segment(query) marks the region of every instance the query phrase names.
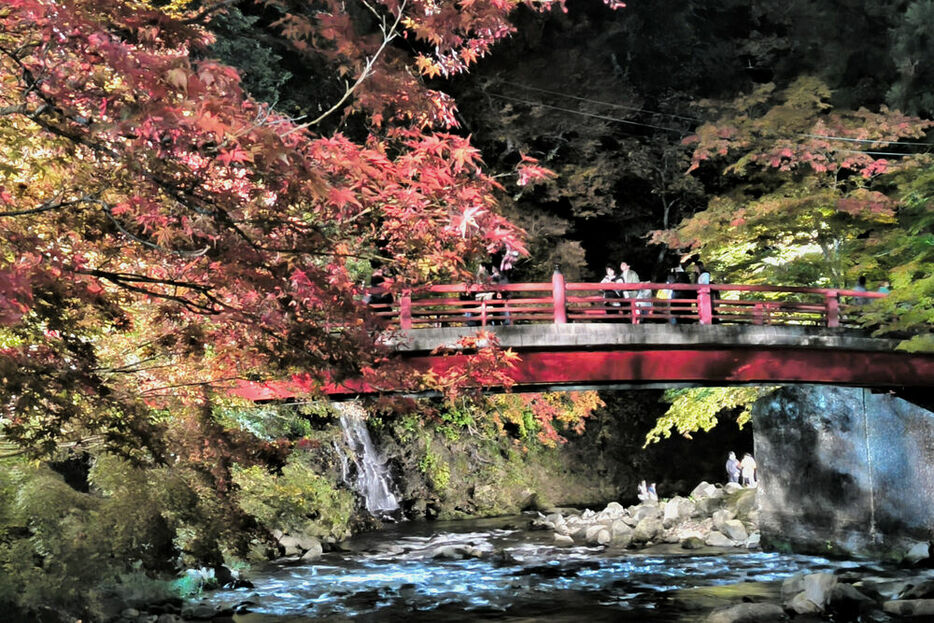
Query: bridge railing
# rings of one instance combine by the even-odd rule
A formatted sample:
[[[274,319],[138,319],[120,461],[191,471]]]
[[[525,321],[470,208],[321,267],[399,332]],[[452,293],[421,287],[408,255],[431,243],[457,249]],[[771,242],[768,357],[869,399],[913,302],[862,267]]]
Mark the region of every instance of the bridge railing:
[[[405,292],[389,301],[375,296],[370,308],[391,325],[406,329],[455,326],[475,326],[480,327],[516,324],[560,324],[570,322],[630,323],[671,323],[839,326],[857,326],[863,305],[886,294],[849,290],[739,284],[567,283],[559,272],[551,282],[506,284],[459,284],[437,285]]]

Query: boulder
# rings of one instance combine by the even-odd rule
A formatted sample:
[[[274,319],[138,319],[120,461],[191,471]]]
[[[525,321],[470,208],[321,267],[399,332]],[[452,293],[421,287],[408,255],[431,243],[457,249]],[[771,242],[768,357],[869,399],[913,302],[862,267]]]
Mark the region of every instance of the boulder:
[[[776,604],[766,603],[743,603],[723,609],[715,611],[707,617],[706,623],[754,623],[784,620],[784,612],[781,607]]]
[[[628,524],[621,520],[617,520],[612,523],[610,527],[611,539],[611,545],[618,547],[628,547],[632,541],[634,531]]]
[[[934,580],[928,580],[916,585],[910,585],[898,594],[898,599],[903,600],[913,600],[934,598]]]
[[[720,494],[720,490],[715,485],[707,483],[706,481],[703,481],[695,487],[688,496],[696,501],[704,498],[708,498]]]
[[[721,532],[715,530],[710,532],[710,533],[705,540],[706,545],[714,547],[732,547],[736,545],[735,543]]]
[[[925,541],[919,541],[912,544],[903,558],[902,561],[909,565],[915,565],[924,560],[928,559],[930,556],[930,544]]]
[[[887,613],[904,617],[911,617],[930,616],[934,615],[934,599],[917,599],[915,600],[895,600],[887,602],[883,604],[883,610]]]
[[[829,606],[836,611],[846,608],[847,609],[858,610],[861,605],[874,603],[874,600],[861,592],[852,585],[838,581],[832,588],[829,595]]]
[[[315,540],[315,542],[305,551],[300,560],[306,563],[314,561],[320,558],[323,553],[323,547],[319,541]]]
[[[639,521],[634,530],[632,536],[632,541],[638,543],[644,543],[653,539],[662,531],[663,527],[661,520],[654,518],[646,518]]]
[[[721,495],[713,497],[705,497],[695,501],[695,514],[699,516],[710,516],[722,507],[724,499],[721,492],[718,490]]]
[[[621,517],[626,514],[625,508],[620,504],[616,502],[610,502],[602,512],[607,516],[612,517]]]
[[[437,548],[432,552],[432,558],[436,559],[459,560],[466,557],[465,553],[462,548],[450,545],[445,545]]]
[[[158,616],[157,623],[179,623],[181,620],[177,615],[170,613],[165,613]]]
[[[804,592],[808,600],[819,606],[822,610],[826,607],[830,600],[831,591],[838,582],[837,578],[831,573],[817,573],[805,575],[803,583]]]
[[[611,539],[610,530],[605,526],[601,524],[596,524],[588,528],[585,534],[585,540],[588,545],[605,545],[609,543]]]
[[[677,496],[667,502],[663,511],[663,523],[665,527],[670,527],[690,518],[695,510],[695,504],[688,499]]]
[[[140,616],[140,611],[135,608],[127,608],[122,611],[120,616],[124,618],[135,618]]]
[[[754,532],[753,534],[749,535],[744,544],[745,547],[749,549],[756,549],[760,548],[761,536],[759,532]]]
[[[638,523],[647,518],[652,518],[652,519],[661,517],[662,512],[658,505],[641,504],[635,508],[635,510],[632,514],[633,519]]]
[[[734,519],[726,521],[717,529],[733,541],[744,541],[748,538],[748,534],[744,526],[740,521]]]
[[[812,614],[818,614],[822,612],[822,608],[818,605],[808,599],[806,593],[800,592],[792,597],[786,604],[786,609],[801,615]]]
[[[209,620],[214,618],[217,614],[217,609],[213,606],[201,603],[203,604],[194,604],[183,609],[181,614],[183,619],[196,620]]]
[[[697,536],[690,536],[681,541],[681,546],[683,549],[692,550],[699,549],[705,546],[704,540]]]
[[[737,492],[741,491],[745,488],[743,486],[737,483],[727,483],[723,488],[723,492],[728,495],[733,494]]]
[[[788,578],[783,581],[781,589],[781,593],[782,603],[787,607],[790,601],[798,594],[804,591],[804,573],[799,573]]]
[[[714,527],[722,532],[722,526],[728,521],[734,519],[735,515],[731,510],[723,509],[714,512],[712,515],[713,523]]]
[[[564,535],[556,534],[554,540],[555,546],[562,547],[570,547],[574,545],[574,541],[571,537]]]
[[[282,549],[285,556],[298,556],[309,550],[321,548],[321,542],[315,537],[301,533],[294,534],[286,534],[279,538],[279,544]]]

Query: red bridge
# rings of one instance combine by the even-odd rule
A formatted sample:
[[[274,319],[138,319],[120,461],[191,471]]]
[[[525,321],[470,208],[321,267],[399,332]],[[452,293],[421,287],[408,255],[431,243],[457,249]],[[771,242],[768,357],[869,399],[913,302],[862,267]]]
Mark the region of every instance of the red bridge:
[[[443,345],[456,350],[458,341],[483,329],[496,334],[501,346],[515,351],[522,360],[509,372],[517,390],[538,391],[563,388],[640,387],[741,384],[800,383],[839,384],[896,390],[907,397],[922,397],[934,383],[934,354],[914,354],[895,350],[899,340],[873,338],[858,327],[862,309],[885,294],[849,290],[747,285],[568,283],[556,272],[552,282],[499,285],[440,285],[407,292],[395,299],[369,305],[387,323],[387,341],[410,370],[441,372],[464,363],[467,354],[440,356],[434,351]],[[254,400],[279,400],[296,394],[293,383],[283,382],[244,385],[237,393]],[[354,380],[326,386],[325,390],[334,400],[372,393],[399,391],[392,387],[378,387]]]

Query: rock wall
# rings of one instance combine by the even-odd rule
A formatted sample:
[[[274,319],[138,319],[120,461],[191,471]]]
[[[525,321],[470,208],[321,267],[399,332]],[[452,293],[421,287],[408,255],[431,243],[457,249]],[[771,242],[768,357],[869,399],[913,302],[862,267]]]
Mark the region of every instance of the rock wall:
[[[913,539],[930,540],[934,535],[934,413],[887,394],[874,394],[864,389],[821,386],[786,387],[756,404],[753,411],[755,451],[760,473],[758,500],[763,545],[775,548],[789,547],[796,551],[861,555],[898,555],[910,546]]]

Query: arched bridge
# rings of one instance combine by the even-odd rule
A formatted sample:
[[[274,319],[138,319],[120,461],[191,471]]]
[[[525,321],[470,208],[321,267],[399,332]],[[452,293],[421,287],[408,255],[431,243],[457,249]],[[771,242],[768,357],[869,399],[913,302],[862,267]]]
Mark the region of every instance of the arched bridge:
[[[457,351],[459,339],[483,330],[495,333],[501,346],[515,351],[522,359],[508,373],[515,382],[514,390],[540,391],[559,388],[654,387],[764,383],[813,383],[851,385],[898,391],[907,397],[923,397],[934,384],[934,355],[897,352],[898,340],[875,338],[859,328],[860,311],[884,294],[849,290],[747,285],[568,283],[556,272],[552,282],[499,285],[437,285],[392,298],[376,289],[371,292],[371,309],[387,322],[387,341],[405,365],[414,371],[442,372],[464,363],[468,354]],[[295,393],[291,382],[246,384],[236,393],[254,400],[284,399]],[[393,387],[375,387],[360,379],[325,386],[325,390],[334,400],[398,389]],[[435,351],[447,346],[444,357]]]

